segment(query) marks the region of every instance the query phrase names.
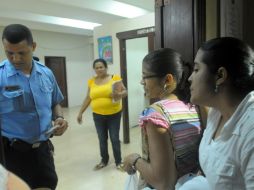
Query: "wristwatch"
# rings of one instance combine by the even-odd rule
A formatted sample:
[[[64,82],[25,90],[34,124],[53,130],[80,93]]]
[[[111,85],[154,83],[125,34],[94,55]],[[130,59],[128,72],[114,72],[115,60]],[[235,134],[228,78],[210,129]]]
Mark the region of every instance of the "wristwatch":
[[[141,156],[138,156],[134,161],[132,165],[132,168],[136,170],[138,170],[136,168],[136,164],[138,160],[142,158]]]
[[[62,116],[55,116],[54,121],[60,118],[64,120],[64,117]]]

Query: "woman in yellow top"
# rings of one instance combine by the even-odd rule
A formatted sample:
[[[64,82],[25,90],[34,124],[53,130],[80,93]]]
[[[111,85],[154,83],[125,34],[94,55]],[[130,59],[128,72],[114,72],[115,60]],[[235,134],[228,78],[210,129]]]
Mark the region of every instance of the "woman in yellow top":
[[[121,113],[122,107],[121,98],[126,97],[127,93],[126,89],[123,84],[120,76],[116,75],[111,75],[107,73],[107,62],[103,59],[96,59],[93,63],[93,67],[95,71],[96,76],[88,80],[88,88],[86,97],[79,112],[77,120],[80,125],[82,122],[82,115],[83,113],[91,103],[92,113],[93,111],[93,117],[99,140],[100,148],[101,162],[95,166],[94,170],[100,169],[106,166],[109,160],[108,147],[107,139],[109,134],[112,145],[115,162],[117,169],[121,169],[122,165],[121,150],[119,137],[120,125]]]

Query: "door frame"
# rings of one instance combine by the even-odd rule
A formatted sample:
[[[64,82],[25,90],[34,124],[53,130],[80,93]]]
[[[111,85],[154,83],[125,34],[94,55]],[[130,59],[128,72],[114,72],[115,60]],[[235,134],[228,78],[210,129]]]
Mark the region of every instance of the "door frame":
[[[124,84],[128,85],[127,82],[127,68],[126,49],[126,40],[133,39],[137,38],[148,37],[148,51],[150,52],[155,49],[154,48],[154,44],[155,28],[153,27],[146,27],[148,28],[144,28],[133,30],[122,32],[117,33],[116,36],[119,40],[120,60],[120,71],[123,81]],[[129,125],[129,116],[128,109],[129,111],[128,104],[128,95],[127,97],[123,99],[122,104],[123,102],[123,107],[122,111],[123,115],[123,143],[125,143],[125,144],[130,142]]]
[[[60,58],[64,60],[62,69],[64,76],[64,84],[63,82],[65,92],[62,92],[64,96],[65,93],[66,96],[64,101],[64,105],[61,106],[64,107],[68,108],[69,107],[68,96],[67,80],[66,67],[66,57],[60,56],[44,56],[44,58],[45,66],[46,66],[50,69],[52,69],[49,64],[48,60],[52,58]],[[61,79],[58,79],[56,78],[57,81]]]

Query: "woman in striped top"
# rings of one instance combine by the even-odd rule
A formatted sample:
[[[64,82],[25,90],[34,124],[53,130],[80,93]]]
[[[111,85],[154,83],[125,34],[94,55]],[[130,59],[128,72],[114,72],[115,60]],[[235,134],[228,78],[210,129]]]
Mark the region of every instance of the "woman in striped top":
[[[189,90],[189,84],[187,80],[190,74],[191,66],[183,62],[181,55],[169,48],[166,48],[150,52],[143,60],[143,68],[142,66],[143,77],[141,83],[144,87],[146,96],[151,99],[155,98],[159,100],[144,110],[140,117],[140,126],[142,130],[142,157],[136,153],[131,154],[124,158],[124,169],[130,174],[134,173],[137,169],[140,173],[139,189],[146,187],[154,188],[160,190],[165,190],[174,189],[178,179],[181,182],[188,178],[189,174],[197,172],[198,168],[198,147],[201,136],[200,120],[194,106],[188,104],[190,95]]]

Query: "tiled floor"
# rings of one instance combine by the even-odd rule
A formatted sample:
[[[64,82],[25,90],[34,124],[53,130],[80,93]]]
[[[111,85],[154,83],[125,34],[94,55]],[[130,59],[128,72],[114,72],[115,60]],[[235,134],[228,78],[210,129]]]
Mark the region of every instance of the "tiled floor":
[[[100,161],[98,140],[92,117],[91,111],[88,109],[83,115],[83,124],[79,125],[76,120],[76,117],[80,107],[75,107],[68,109],[64,109],[64,114],[69,123],[69,128],[63,136],[53,138],[52,140],[55,146],[55,162],[59,180],[57,190],[120,190],[124,189],[124,185],[127,174],[116,169],[113,157],[111,144],[109,140],[109,147],[110,161],[108,166],[98,171],[93,171],[93,167]],[[133,152],[140,152],[140,144],[141,140],[139,127],[130,128],[130,136],[131,144],[125,144],[121,143],[122,151],[122,157]],[[122,142],[122,131],[120,131],[120,138]]]

